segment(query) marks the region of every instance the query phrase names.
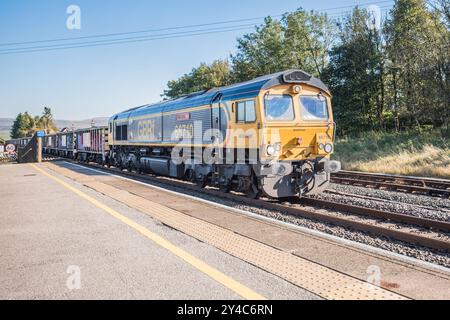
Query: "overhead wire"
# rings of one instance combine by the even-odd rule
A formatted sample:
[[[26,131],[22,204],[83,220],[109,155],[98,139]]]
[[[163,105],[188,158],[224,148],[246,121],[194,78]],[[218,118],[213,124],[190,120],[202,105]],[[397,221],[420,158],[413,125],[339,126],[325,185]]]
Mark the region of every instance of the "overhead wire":
[[[0,46],[5,48],[0,48],[0,55],[37,52],[79,48],[104,46],[149,41],[196,36],[203,35],[247,30],[254,27],[255,23],[232,25],[213,28],[204,28],[195,30],[181,31],[171,33],[146,35],[118,38],[105,39],[90,41],[79,42],[74,40],[94,39],[103,38],[150,33],[173,30],[187,29],[249,21],[261,20],[266,17],[259,17],[255,18],[249,18],[199,24],[164,28],[106,34],[78,37],[42,40],[8,43],[0,44]],[[363,6],[394,2],[391,0],[385,1],[376,1],[361,3],[351,6],[343,6],[318,10],[314,11],[321,13],[348,8],[353,8],[357,6]],[[345,12],[326,14],[331,18],[335,17],[340,18],[349,15]],[[68,42],[69,43],[59,43],[53,44],[23,47],[23,45],[32,44],[38,44],[60,42]],[[270,16],[274,18],[283,16],[283,15]],[[16,46],[11,48],[6,48],[9,46]],[[387,7],[384,6],[379,9]]]

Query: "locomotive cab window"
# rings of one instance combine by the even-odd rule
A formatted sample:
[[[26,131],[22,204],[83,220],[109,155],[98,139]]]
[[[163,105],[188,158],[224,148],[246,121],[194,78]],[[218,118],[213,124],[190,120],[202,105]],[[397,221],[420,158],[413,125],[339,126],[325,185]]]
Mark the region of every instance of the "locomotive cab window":
[[[128,140],[128,125],[123,125],[122,128],[122,140]]]
[[[264,101],[265,112],[265,116],[268,121],[292,121],[295,117],[292,97],[289,95],[274,95],[270,94],[265,96]]]
[[[247,123],[256,121],[256,114],[255,103],[252,99],[247,101],[243,101],[236,104],[237,110],[237,122]]]
[[[303,96],[300,97],[301,114],[303,120],[314,121],[326,121],[329,119],[327,99],[320,94],[319,95]]]
[[[128,125],[116,125],[115,132],[115,140],[119,141],[123,141],[128,140]]]
[[[121,140],[121,126],[117,125],[115,127],[115,140]]]

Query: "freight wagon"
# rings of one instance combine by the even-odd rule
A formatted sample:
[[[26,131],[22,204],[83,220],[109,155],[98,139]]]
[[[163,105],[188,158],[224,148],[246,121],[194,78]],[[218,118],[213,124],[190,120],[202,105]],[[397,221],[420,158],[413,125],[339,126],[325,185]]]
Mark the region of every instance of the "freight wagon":
[[[62,157],[73,158],[76,152],[75,147],[75,135],[73,131],[67,131],[65,132],[61,132],[56,134],[56,145],[57,155]]]
[[[53,155],[58,155],[57,142],[57,134],[48,134],[43,137],[42,146],[43,144],[43,152],[44,154]]]
[[[74,132],[75,140],[75,144],[74,159],[84,162],[88,162],[90,161],[100,163],[106,163],[108,155],[109,150],[108,137],[108,127],[95,127],[84,129],[79,129]]]

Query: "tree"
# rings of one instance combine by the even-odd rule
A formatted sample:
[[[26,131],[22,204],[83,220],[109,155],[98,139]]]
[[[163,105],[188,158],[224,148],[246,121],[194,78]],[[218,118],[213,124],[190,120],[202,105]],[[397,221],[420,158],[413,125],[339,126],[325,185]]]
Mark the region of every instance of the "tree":
[[[27,112],[23,113],[19,113],[16,118],[11,129],[10,134],[13,139],[32,136],[36,131],[44,130],[47,133],[57,132],[58,130],[54,122],[52,113],[50,108],[45,107],[42,116],[33,117]]]
[[[15,139],[29,136],[33,129],[35,125],[35,122],[32,116],[29,115],[28,112],[24,112],[26,113],[19,113],[16,118],[11,129],[10,134],[12,139]]]
[[[230,66],[227,61],[216,62],[211,65],[202,64],[177,80],[169,82],[165,97],[175,97],[183,94],[247,80],[284,70],[298,68],[320,78],[332,88],[334,110],[340,134],[356,134],[370,130],[397,130],[415,128],[444,126],[450,131],[450,5],[448,0],[397,0],[382,28],[374,28],[370,20],[374,19],[367,10],[357,8],[340,23],[333,24],[326,15],[312,11],[308,12],[300,8],[294,12],[284,14],[280,21],[268,17],[251,32],[238,39],[236,53],[230,56]]]
[[[387,55],[392,73],[392,77],[395,81],[390,88],[396,98],[394,107],[398,110],[404,110],[403,115],[404,126],[409,127],[413,125],[420,130],[421,126],[425,124],[436,124],[448,121],[449,100],[448,73],[449,69],[448,62],[448,46],[445,51],[440,33],[446,29],[427,8],[424,0],[397,0],[385,27],[387,38]]]
[[[230,67],[227,60],[216,60],[211,64],[201,63],[199,67],[195,68],[188,74],[184,75],[177,80],[169,81],[167,85],[168,89],[164,91],[163,97],[174,98],[182,95],[227,85],[231,83],[230,72]]]
[[[435,80],[434,82],[437,89],[435,94],[443,99],[440,99],[440,104],[444,110],[442,120],[443,127],[446,127],[447,131],[450,131],[450,52],[450,2],[447,0],[436,0],[430,4],[433,6],[432,18],[437,32],[432,33],[436,36],[432,39],[436,45],[433,49],[434,54],[432,58],[434,62],[436,76],[431,80]]]
[[[288,69],[298,68],[319,77],[328,63],[328,52],[333,40],[333,25],[325,14],[320,14],[313,11],[307,12],[301,8],[294,12],[285,14],[280,22],[269,17],[266,18],[263,24],[256,27],[255,32],[245,35],[238,40],[237,53],[231,56],[233,68],[234,81],[245,81],[265,74],[269,74]]]
[[[330,52],[330,63],[324,74],[324,79],[332,88],[334,110],[341,134],[354,133],[369,129],[383,129],[383,115],[385,102],[384,81],[383,77],[384,71],[383,54],[380,34],[378,30],[369,26],[370,15],[366,10],[355,8],[352,14],[346,17],[343,23],[339,25],[339,41]]]
[[[268,17],[262,25],[256,27],[255,32],[246,35],[238,39],[237,50],[236,54],[231,56],[233,71],[233,78],[234,82],[240,82],[249,80],[265,74],[268,74],[287,69],[287,65],[285,56],[286,50],[284,46],[284,29],[281,22]]]
[[[36,131],[43,130],[47,132],[45,133],[49,133],[58,131],[58,130],[54,122],[53,117],[51,110],[51,108],[45,107],[41,117],[36,117]]]
[[[299,68],[312,74],[320,78],[328,63],[328,54],[334,39],[335,30],[331,22],[328,18],[326,14],[320,14],[313,11],[309,12],[300,9],[292,13],[284,15],[283,20],[285,27],[285,43],[289,49],[288,56],[287,54],[289,67]]]
[[[435,11],[437,11],[442,18],[445,22],[447,26],[447,28],[450,28],[450,2],[447,0],[430,0],[429,2]]]

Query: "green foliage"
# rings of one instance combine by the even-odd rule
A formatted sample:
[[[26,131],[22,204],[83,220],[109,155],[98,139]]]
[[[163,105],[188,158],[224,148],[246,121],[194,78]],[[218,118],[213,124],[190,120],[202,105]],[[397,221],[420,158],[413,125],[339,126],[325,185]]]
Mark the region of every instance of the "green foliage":
[[[255,32],[245,35],[238,40],[238,51],[236,55],[232,55],[231,59],[233,66],[233,81],[240,82],[252,79],[262,75],[267,74],[286,69],[286,63],[285,56],[286,48],[284,48],[284,29],[282,23],[269,17],[265,21],[263,25],[257,26]]]
[[[171,81],[167,84],[169,90],[165,90],[164,95],[169,98],[174,98],[184,94],[187,94],[199,91],[210,89],[214,87],[218,87],[227,85],[231,83],[230,74],[230,69],[228,61],[224,60],[216,60],[210,65],[203,63],[197,68],[195,68],[188,74],[183,75],[181,78]]]
[[[366,11],[356,8],[351,15],[347,17],[341,26],[339,31],[340,42],[330,51],[330,63],[324,75],[324,80],[330,85],[333,96],[333,103],[336,121],[339,125],[340,134],[354,133],[363,130],[383,128],[384,93],[383,82],[384,67],[383,62],[383,54],[381,50],[381,36],[377,30],[369,28],[367,23],[369,16]]]
[[[23,113],[19,113],[16,118],[11,129],[10,134],[11,138],[14,139],[31,136],[37,131],[43,130],[47,132],[47,133],[56,132],[57,128],[53,120],[53,116],[50,108],[45,107],[42,116],[33,117],[27,112]]]
[[[171,98],[184,94],[252,79],[259,76],[289,69],[298,68],[320,78],[330,86],[333,97],[333,107],[339,136],[356,134],[369,131],[399,131],[414,128],[420,131],[427,126],[450,128],[450,6],[448,0],[430,0],[428,7],[424,0],[397,0],[381,30],[369,27],[372,18],[366,10],[357,8],[340,23],[333,23],[325,14],[299,9],[294,12],[284,14],[280,21],[269,17],[251,33],[245,35],[237,40],[237,52],[230,57],[231,63],[219,60],[210,65],[203,63],[177,80],[170,81],[164,95]]]
[[[393,96],[392,107],[396,114],[396,121],[405,127],[415,126],[420,130],[422,125],[431,124],[448,126],[450,117],[450,72],[449,29],[444,25],[437,12],[429,11],[424,0],[397,0],[390,17],[386,24],[385,29],[387,43],[386,52],[392,81],[388,85]]]
[[[280,22],[269,17],[266,18],[263,24],[256,27],[255,32],[246,35],[238,40],[238,52],[231,56],[231,65],[226,61],[218,60],[209,65],[204,63],[178,79],[169,82],[163,96],[173,98],[181,95],[238,82],[243,82],[264,75],[288,69],[298,68],[320,77],[328,62],[328,51],[331,46],[333,38],[333,29],[332,24],[326,15],[313,12],[308,12],[300,9],[292,13],[285,14]]]
[[[255,32],[246,35],[238,40],[237,53],[231,56],[233,68],[233,78],[236,82],[249,80],[259,76],[288,69],[299,68],[316,76],[320,77],[328,61],[328,52],[333,40],[333,27],[331,22],[325,14],[320,14],[313,11],[307,12],[301,8],[294,12],[285,14],[280,22],[269,17],[266,18],[263,24],[256,27]]]
[[[36,117],[35,120],[36,126],[35,126],[37,130],[35,131],[42,130],[46,131],[46,133],[56,132],[58,130],[54,122],[53,116],[50,108],[46,107],[44,107],[44,109],[43,113],[41,117]]]
[[[16,118],[11,129],[10,135],[12,139],[27,137],[34,127],[35,126],[35,122],[34,118],[29,115],[28,112],[24,112],[26,113],[19,113]]]

